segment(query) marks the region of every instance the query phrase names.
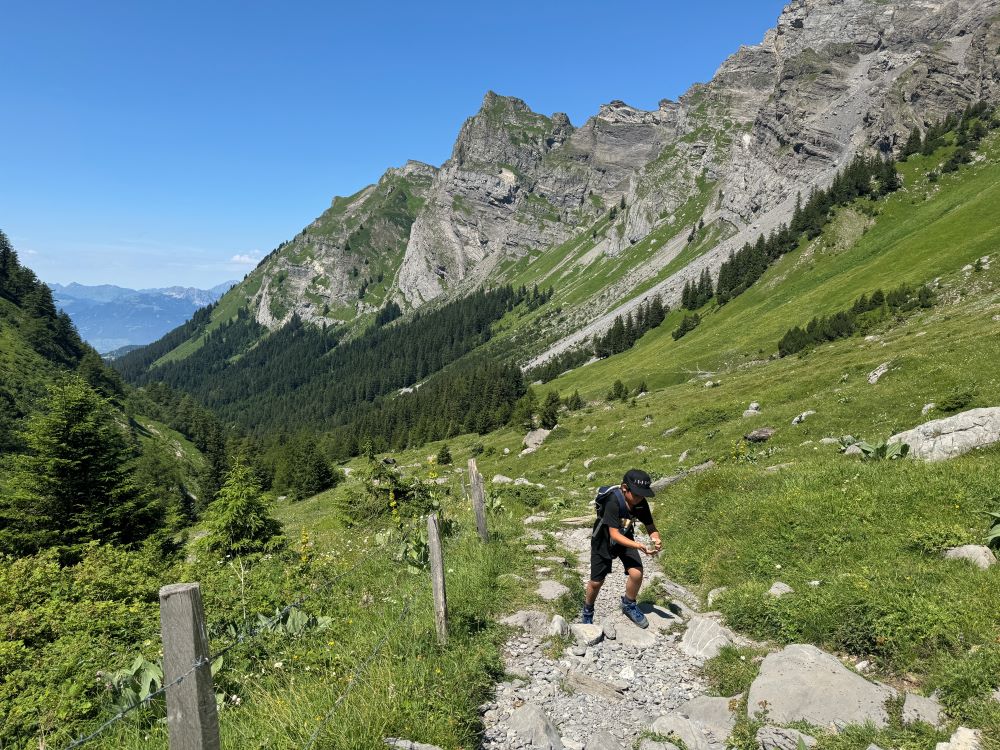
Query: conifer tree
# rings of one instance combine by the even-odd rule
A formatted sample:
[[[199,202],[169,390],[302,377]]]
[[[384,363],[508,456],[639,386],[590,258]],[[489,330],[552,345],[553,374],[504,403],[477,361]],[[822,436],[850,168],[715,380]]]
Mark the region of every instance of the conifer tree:
[[[29,554],[48,547],[59,547],[72,557],[90,540],[126,544],[144,538],[162,522],[162,508],[143,493],[134,481],[132,463],[135,452],[127,429],[109,403],[79,378],[73,377],[51,387],[41,409],[29,419],[23,438],[30,453],[16,457],[9,493],[0,499],[0,528],[0,548],[15,554]]]
[[[558,392],[551,391],[547,394],[543,404],[540,415],[540,423],[541,427],[551,430],[555,427],[558,421],[558,413],[561,402]]]
[[[284,542],[280,523],[271,516],[258,479],[252,469],[239,457],[226,477],[225,482],[210,507],[208,517],[209,533],[207,540],[209,548],[222,554],[247,554],[271,551],[282,548]]]

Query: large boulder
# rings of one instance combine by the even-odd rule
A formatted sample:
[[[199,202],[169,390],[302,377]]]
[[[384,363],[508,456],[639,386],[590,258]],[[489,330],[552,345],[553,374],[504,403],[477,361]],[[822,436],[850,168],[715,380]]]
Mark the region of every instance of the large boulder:
[[[873,683],[846,668],[837,658],[811,645],[795,644],[765,657],[758,676],[751,685],[748,697],[747,712],[751,718],[766,705],[768,720],[781,724],[804,721],[823,727],[836,723],[859,724],[870,722],[880,728],[887,725],[889,718],[885,708],[886,701],[899,695],[892,687]]]
[[[904,724],[922,722],[938,728],[943,722],[943,707],[936,699],[922,696],[912,693],[906,693],[902,710],[902,720]]]
[[[585,746],[585,750],[623,750],[622,746],[611,734],[603,730],[590,737]]]
[[[1000,407],[990,407],[971,410],[945,418],[927,422],[911,430],[894,435],[889,439],[889,443],[903,442],[910,446],[909,455],[915,458],[931,461],[947,460],[968,452],[974,449],[1000,442]]]
[[[523,443],[525,447],[522,451],[522,455],[534,452],[542,445],[551,432],[551,430],[540,428],[526,433]]]

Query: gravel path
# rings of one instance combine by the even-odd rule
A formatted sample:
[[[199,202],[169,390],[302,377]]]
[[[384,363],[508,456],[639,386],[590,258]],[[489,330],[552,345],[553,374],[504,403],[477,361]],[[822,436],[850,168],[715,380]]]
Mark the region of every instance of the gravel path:
[[[556,660],[545,656],[543,642],[550,641],[548,620],[541,620],[506,643],[505,658],[508,673],[520,677],[497,685],[494,701],[483,706],[485,730],[484,750],[559,746],[554,743],[531,742],[528,712],[521,707],[539,707],[552,723],[566,750],[582,750],[586,747],[612,748],[612,744],[596,744],[595,736],[604,729],[624,748],[629,750],[654,721],[694,697],[705,693],[705,685],[700,673],[701,660],[685,656],[678,648],[680,636],[676,629],[683,619],[657,606],[647,614],[651,622],[647,631],[634,627],[620,611],[620,598],[624,592],[625,578],[617,561],[596,602],[595,625],[614,624],[615,640],[605,639],[593,646],[569,646]],[[589,528],[556,532],[560,542],[583,562],[577,571],[585,581],[589,578]],[[654,558],[643,557],[646,576],[642,588],[665,583]]]

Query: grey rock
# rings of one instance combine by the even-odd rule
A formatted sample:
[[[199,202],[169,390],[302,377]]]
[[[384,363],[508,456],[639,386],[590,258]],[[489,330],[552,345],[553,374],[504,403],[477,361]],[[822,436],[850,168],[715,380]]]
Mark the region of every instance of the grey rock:
[[[938,728],[943,722],[943,707],[936,699],[907,692],[905,696],[902,712],[902,720],[905,725],[917,722],[922,722]]]
[[[680,650],[686,655],[706,660],[715,657],[721,648],[733,642],[732,634],[715,620],[695,615],[690,621],[681,641]]]
[[[671,743],[660,742],[650,739],[643,739],[639,746],[639,750],[679,750],[675,744]]]
[[[838,438],[827,437],[819,440],[819,443],[823,445],[839,445],[840,442]]]
[[[492,484],[509,484],[513,482],[513,479],[505,475],[497,474],[492,479]]]
[[[921,414],[922,416],[927,414],[936,408],[937,404],[932,402],[933,403],[928,403],[923,406],[921,410]]]
[[[991,698],[992,696],[992,698],[995,702],[1000,703],[1000,688],[996,689],[998,690],[993,691]]]
[[[696,723],[708,734],[710,739],[717,743],[725,743],[736,723],[737,717],[732,707],[739,699],[739,695],[735,698],[699,696],[687,702],[678,708],[677,712]]]
[[[742,413],[743,418],[750,418],[760,416],[760,412],[759,409],[748,409]]]
[[[884,362],[877,367],[877,368],[868,374],[868,382],[872,385],[877,384],[882,377],[887,373],[888,373],[891,366],[891,362]]]
[[[678,463],[683,463],[687,458],[689,454],[689,450],[684,450],[681,454],[678,459]]]
[[[536,590],[537,595],[546,601],[553,601],[569,593],[569,588],[563,584],[552,580],[542,580]]]
[[[996,564],[997,560],[994,553],[990,548],[980,545],[964,545],[959,547],[947,549],[942,555],[947,559],[953,559],[964,560],[969,562],[982,570],[986,570]]]
[[[605,700],[622,700],[622,691],[612,685],[578,671],[571,671],[566,674],[565,681],[568,686],[576,692],[581,692]]]
[[[648,602],[639,603],[639,608],[646,616],[648,623],[648,629],[654,631],[667,631],[672,629],[681,623],[680,618],[668,609]]]
[[[650,729],[657,734],[666,735],[674,734],[682,740],[687,750],[719,750],[719,746],[711,742],[699,725],[689,719],[678,714],[667,714],[656,719]]]
[[[756,734],[756,739],[760,750],[798,750],[800,739],[807,748],[813,747],[818,743],[815,738],[793,729],[771,726],[760,727]]]
[[[794,592],[793,588],[781,581],[776,581],[770,588],[767,593],[772,597],[779,598],[783,596]]]
[[[549,635],[556,637],[568,637],[570,633],[570,627],[566,620],[561,615],[554,615],[549,627]]]
[[[859,456],[863,455],[862,449],[857,445],[850,445],[844,450],[843,455],[848,456]]]
[[[410,741],[405,739],[386,737],[384,740],[385,745],[400,750],[441,750],[440,747],[428,744]]]
[[[795,417],[792,421],[792,425],[797,425],[802,423],[811,416],[815,415],[817,412],[814,410],[808,410],[801,413]]]
[[[893,688],[872,683],[844,667],[835,657],[811,645],[796,644],[785,647],[782,651],[768,654],[762,663],[760,673],[750,687],[747,708],[748,714],[751,718],[766,704],[769,720],[783,724],[804,720],[823,727],[838,721],[850,724],[860,724],[869,721],[878,727],[887,726],[888,716],[884,707],[887,700],[898,695]]]
[[[597,477],[597,476],[596,472],[589,472],[586,478],[586,481],[591,482],[595,481]]]
[[[909,455],[914,458],[930,461],[946,460],[966,453],[977,448],[988,446],[1000,442],[1000,407],[990,407],[970,410],[959,414],[925,423],[911,430],[896,434],[889,439],[890,443],[900,442],[910,446]]]
[[[605,639],[613,641],[616,640],[616,636],[617,632],[616,627],[614,623],[610,621],[607,621],[602,624],[602,631]]]
[[[525,546],[526,552],[533,553],[538,553],[547,551],[548,547],[542,544],[530,544]]]
[[[629,622],[626,622],[616,627],[616,642],[623,645],[643,649],[653,646],[656,642],[656,633],[652,628],[642,629]]]
[[[948,742],[939,742],[936,746],[936,750],[981,750],[982,745],[981,740],[981,731],[961,726],[955,730]]]
[[[509,727],[517,736],[529,743],[531,747],[541,750],[563,750],[563,745],[557,730],[541,707],[532,703],[528,703],[514,711],[509,720]]]
[[[590,624],[581,624],[577,623],[570,626],[571,632],[578,644],[589,646],[599,643],[604,637],[603,629],[600,625]]]
[[[611,734],[603,730],[590,737],[585,746],[585,750],[625,750],[622,746]]]
[[[775,428],[765,427],[754,430],[751,432],[744,435],[744,439],[749,442],[760,443],[768,441],[776,432]]]
[[[547,437],[551,434],[551,430],[540,428],[527,433],[523,442],[525,446],[522,455],[534,452],[542,445]]]
[[[518,628],[531,635],[536,636],[540,636],[546,633],[549,620],[547,615],[542,612],[531,610],[520,610],[509,616],[502,619],[501,623],[508,626]]]

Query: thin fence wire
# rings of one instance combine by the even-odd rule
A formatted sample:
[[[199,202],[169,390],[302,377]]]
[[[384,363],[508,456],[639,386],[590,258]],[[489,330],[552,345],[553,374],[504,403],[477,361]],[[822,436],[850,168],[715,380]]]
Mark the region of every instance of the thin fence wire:
[[[408,613],[412,602],[412,598],[408,599],[395,623],[387,628],[379,641],[363,662],[358,665],[349,677],[347,686],[324,716],[306,744],[302,750],[310,750],[313,746],[323,730],[329,722],[336,710],[352,691],[357,682],[377,656],[389,638],[392,631],[404,620]]]
[[[183,681],[197,670],[211,664],[238,646],[268,631],[294,609],[300,608],[310,599],[328,590],[337,582],[357,570],[371,558],[363,557],[352,566],[324,582],[321,586],[287,605],[272,617],[261,623],[249,633],[240,633],[235,641],[216,653],[195,662],[190,669],[171,682],[162,686],[157,690],[111,717],[90,734],[77,738],[62,750],[72,750],[94,739],[107,729],[133,712],[146,705]]]

